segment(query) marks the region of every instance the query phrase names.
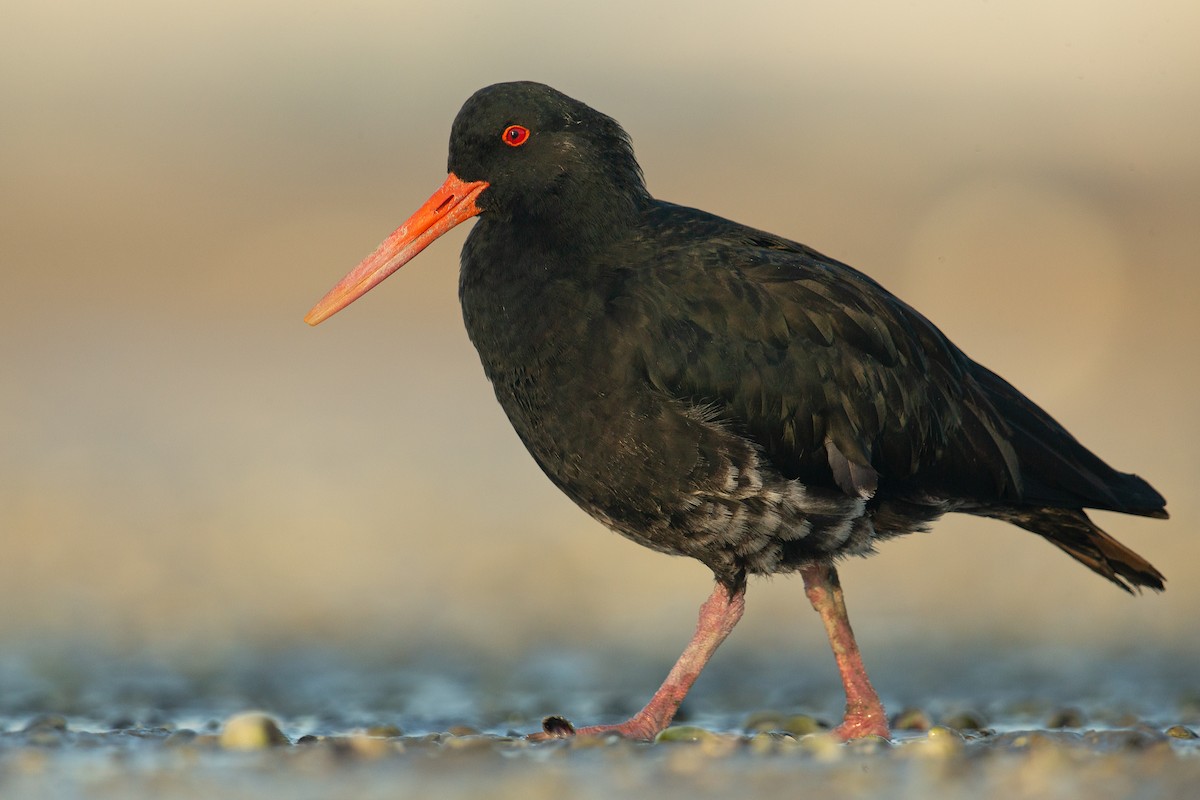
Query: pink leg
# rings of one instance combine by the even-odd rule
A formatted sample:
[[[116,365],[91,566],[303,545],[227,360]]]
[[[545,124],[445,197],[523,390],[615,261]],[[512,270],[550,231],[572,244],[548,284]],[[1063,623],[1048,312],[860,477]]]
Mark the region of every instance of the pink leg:
[[[814,563],[801,568],[807,597],[822,619],[844,684],[847,699],[845,719],[832,733],[844,740],[874,735],[890,738],[890,734],[884,708],[868,677],[848,619],[842,590],[835,568],[830,564]]]
[[[529,736],[531,740],[560,738],[576,734],[591,735],[615,733],[628,738],[650,740],[669,725],[685,696],[716,649],[732,630],[743,614],[745,589],[744,584],[734,592],[718,582],[712,593],[701,607],[697,626],[694,636],[660,687],[645,707],[630,719],[620,724],[588,726],[575,731],[567,721],[557,717],[547,718],[543,731]]]

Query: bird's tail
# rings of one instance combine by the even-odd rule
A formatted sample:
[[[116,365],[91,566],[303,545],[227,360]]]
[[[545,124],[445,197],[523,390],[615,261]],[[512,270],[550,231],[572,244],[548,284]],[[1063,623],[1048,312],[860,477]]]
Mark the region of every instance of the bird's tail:
[[[1158,518],[1168,518],[1163,496],[1139,476],[1115,470],[1081,444],[1047,413],[994,373],[975,364],[974,376],[982,388],[991,407],[1002,420],[1007,445],[1011,447],[1018,465],[1020,501],[1033,506],[1054,506],[1068,509],[1093,508]],[[1102,531],[1091,524],[1092,529],[1103,535]],[[1053,541],[1054,537],[1036,530]]]
[[[1006,508],[989,510],[982,515],[1000,519],[1040,535],[1081,563],[1132,594],[1134,588],[1148,587],[1157,591],[1163,591],[1165,577],[1145,559],[1096,526],[1082,510],[1054,508]]]

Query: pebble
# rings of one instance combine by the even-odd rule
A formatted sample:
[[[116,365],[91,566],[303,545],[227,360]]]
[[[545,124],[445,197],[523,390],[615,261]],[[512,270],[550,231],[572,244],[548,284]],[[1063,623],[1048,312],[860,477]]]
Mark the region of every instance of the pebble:
[[[760,732],[773,731],[779,731],[789,733],[795,736],[799,736],[826,731],[828,727],[815,717],[805,714],[786,715],[775,711],[760,711],[748,716],[742,726],[745,731],[752,734]]]
[[[1182,725],[1173,725],[1164,732],[1167,736],[1178,739],[1195,739],[1199,738],[1196,732]]]
[[[946,726],[937,725],[932,727],[928,731],[926,739],[913,751],[917,754],[926,757],[946,759],[956,756],[963,752],[965,745],[964,737],[954,729]]]
[[[68,724],[66,718],[59,714],[48,713],[36,716],[29,721],[25,726],[23,730],[26,734],[38,731],[54,731],[65,732],[68,728]]]
[[[223,748],[238,750],[258,750],[270,747],[290,744],[289,740],[280,730],[277,723],[269,716],[260,712],[246,712],[232,716],[225,721],[218,741]]]
[[[1081,710],[1073,707],[1065,707],[1056,710],[1050,715],[1046,722],[1046,727],[1050,729],[1075,728],[1080,728],[1086,724],[1086,718]]]
[[[694,726],[681,725],[679,726],[672,726],[660,732],[655,738],[655,743],[668,742],[696,742],[711,739],[719,735],[700,727]]]
[[[940,725],[959,730],[978,731],[986,729],[988,724],[986,718],[981,714],[972,710],[961,710],[947,715],[941,718]]]
[[[379,737],[364,735],[352,735],[338,740],[337,744],[342,746],[351,754],[357,757],[367,759],[377,759],[403,751],[404,747],[402,743]]]
[[[922,709],[909,707],[902,710],[894,716],[891,725],[892,730],[911,731],[928,731],[932,726],[932,721],[928,714]]]
[[[384,724],[382,725],[376,725],[366,728],[365,735],[375,737],[379,737],[390,738],[402,736],[403,732],[401,728],[393,724]]]
[[[62,744],[68,731],[67,720],[60,714],[42,714],[31,719],[23,729],[24,739],[27,744],[46,747],[54,747]]]

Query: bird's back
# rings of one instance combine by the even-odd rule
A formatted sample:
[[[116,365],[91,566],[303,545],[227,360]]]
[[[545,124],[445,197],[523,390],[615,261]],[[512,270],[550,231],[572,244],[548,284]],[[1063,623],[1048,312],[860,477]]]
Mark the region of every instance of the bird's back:
[[[756,443],[785,476],[861,494],[912,501],[934,501],[968,510],[993,504],[1101,509],[1162,517],[1164,498],[1139,477],[1116,471],[1090,452],[1043,410],[994,373],[972,361],[923,316],[863,274],[808,247],[695,210],[662,203],[649,212],[655,223],[644,228],[659,238],[657,265],[630,280],[631,296],[646,329],[643,351],[650,384],[676,398],[708,406]]]

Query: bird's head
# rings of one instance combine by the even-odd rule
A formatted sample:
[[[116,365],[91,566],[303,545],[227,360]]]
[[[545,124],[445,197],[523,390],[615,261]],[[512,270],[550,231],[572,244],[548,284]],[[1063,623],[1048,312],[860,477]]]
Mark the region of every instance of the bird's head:
[[[356,300],[454,226],[476,215],[485,214],[491,224],[511,226],[533,232],[542,241],[564,240],[583,243],[612,232],[649,197],[627,135],[615,120],[543,84],[531,82],[500,83],[479,90],[466,101],[453,123],[449,145],[448,178],[427,202],[327,294],[304,319],[314,326]]]

